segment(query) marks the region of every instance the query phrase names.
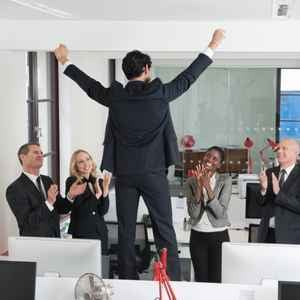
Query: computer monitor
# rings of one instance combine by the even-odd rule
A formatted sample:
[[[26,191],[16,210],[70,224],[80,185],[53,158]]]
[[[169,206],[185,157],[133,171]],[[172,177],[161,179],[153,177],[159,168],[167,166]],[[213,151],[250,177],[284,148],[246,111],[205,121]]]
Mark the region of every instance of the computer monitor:
[[[294,300],[299,299],[300,291],[300,282],[283,281],[279,281],[278,284],[278,300]]]
[[[87,272],[94,273],[100,276],[102,275],[101,268],[101,245],[100,240],[74,239],[43,238],[35,237],[9,237],[8,242],[8,249],[9,255],[16,259],[33,261],[37,261],[37,275],[40,276],[48,275],[66,277],[77,277]]]
[[[300,245],[276,244],[248,243],[229,243],[227,242],[222,244],[222,283],[251,284],[260,284],[263,279],[269,279],[289,281],[300,281],[300,261],[299,257],[300,253]]]
[[[15,261],[7,260],[7,256],[6,258],[0,257],[0,295],[1,299],[18,300],[22,299],[27,300],[34,300],[35,298],[36,269],[36,263],[34,262]]]

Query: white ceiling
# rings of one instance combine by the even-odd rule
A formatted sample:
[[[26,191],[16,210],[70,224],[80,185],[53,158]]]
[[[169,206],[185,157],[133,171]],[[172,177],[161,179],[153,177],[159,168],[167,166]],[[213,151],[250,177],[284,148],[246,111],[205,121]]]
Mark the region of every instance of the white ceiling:
[[[24,6],[17,2],[35,3],[40,4],[52,9],[56,9],[71,14],[66,19],[83,20],[136,21],[211,21],[242,20],[261,20],[272,21],[272,14],[273,0],[147,0],[49,0],[0,0],[0,19],[35,20],[57,20],[62,18],[54,15]],[[292,1],[291,19],[300,19],[300,0],[279,0],[282,1]]]

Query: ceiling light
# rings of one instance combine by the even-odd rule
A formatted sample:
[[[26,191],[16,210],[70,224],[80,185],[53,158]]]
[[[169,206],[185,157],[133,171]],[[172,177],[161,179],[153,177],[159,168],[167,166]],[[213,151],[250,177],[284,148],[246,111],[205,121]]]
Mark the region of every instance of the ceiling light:
[[[72,18],[72,14],[55,8],[52,8],[46,5],[35,1],[29,0],[10,0],[10,1],[23,6],[48,14],[56,17],[68,19]]]

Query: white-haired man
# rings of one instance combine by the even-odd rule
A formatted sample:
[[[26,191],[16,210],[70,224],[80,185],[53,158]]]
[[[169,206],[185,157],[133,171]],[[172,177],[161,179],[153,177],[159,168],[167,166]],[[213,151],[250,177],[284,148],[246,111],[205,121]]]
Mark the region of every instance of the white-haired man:
[[[279,167],[272,168],[262,172],[260,175],[261,193],[261,197],[259,201],[261,205],[269,205],[274,214],[268,216],[268,220],[262,220],[259,232],[259,235],[264,236],[274,215],[275,227],[275,242],[279,243],[300,244],[300,166],[297,161],[300,151],[299,145],[296,140],[289,139],[279,142],[277,153],[277,159],[279,163]]]

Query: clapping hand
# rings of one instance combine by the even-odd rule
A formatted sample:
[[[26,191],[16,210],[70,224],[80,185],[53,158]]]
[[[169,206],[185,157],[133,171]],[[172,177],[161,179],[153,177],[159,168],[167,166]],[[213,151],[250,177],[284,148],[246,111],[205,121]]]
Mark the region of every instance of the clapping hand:
[[[103,197],[106,197],[108,195],[109,191],[109,186],[111,181],[112,175],[110,172],[104,172],[103,181]]]
[[[278,194],[280,190],[278,178],[276,177],[274,173],[272,173],[272,185],[274,194],[276,195]]]
[[[87,184],[88,183],[82,183],[80,178],[79,178],[72,184],[68,193],[68,198],[73,199],[84,192],[86,188]]]
[[[265,169],[263,169],[260,174],[259,177],[261,187],[261,191],[262,193],[266,193],[268,185],[268,180]]]
[[[56,184],[52,184],[48,190],[47,194],[47,198],[48,202],[52,205],[56,202],[56,198],[58,194],[58,186]]]
[[[198,164],[195,169],[194,171],[194,175],[197,179],[197,180],[199,187],[205,187],[206,189],[210,188],[210,175],[211,175],[209,170],[205,168],[206,167],[202,164]]]

